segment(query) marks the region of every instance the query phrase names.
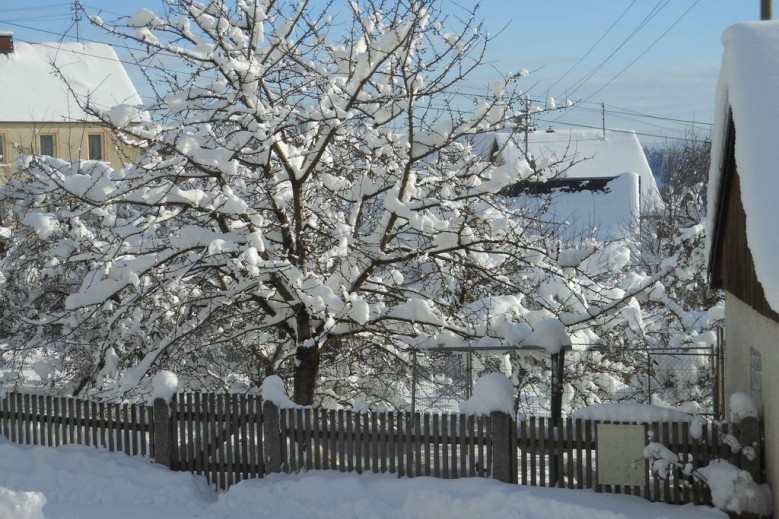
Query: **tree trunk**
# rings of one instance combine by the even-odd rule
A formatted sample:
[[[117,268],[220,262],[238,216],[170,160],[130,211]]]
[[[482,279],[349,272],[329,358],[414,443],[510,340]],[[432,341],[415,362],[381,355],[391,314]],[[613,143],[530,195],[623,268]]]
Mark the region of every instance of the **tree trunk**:
[[[303,405],[313,405],[314,396],[320,361],[320,353],[317,344],[310,347],[299,346],[296,351],[296,364],[294,374],[294,390],[292,399],[298,404]]]

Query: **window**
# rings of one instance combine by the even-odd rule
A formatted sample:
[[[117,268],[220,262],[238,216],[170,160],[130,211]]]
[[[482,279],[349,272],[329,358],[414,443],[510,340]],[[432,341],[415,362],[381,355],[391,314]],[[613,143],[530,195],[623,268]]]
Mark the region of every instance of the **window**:
[[[104,160],[103,149],[103,138],[102,134],[88,134],[88,158],[91,160]]]
[[[8,159],[6,147],[6,138],[4,133],[0,133],[0,164],[4,164],[8,163]]]
[[[41,155],[56,156],[56,140],[54,134],[39,134],[39,154]]]

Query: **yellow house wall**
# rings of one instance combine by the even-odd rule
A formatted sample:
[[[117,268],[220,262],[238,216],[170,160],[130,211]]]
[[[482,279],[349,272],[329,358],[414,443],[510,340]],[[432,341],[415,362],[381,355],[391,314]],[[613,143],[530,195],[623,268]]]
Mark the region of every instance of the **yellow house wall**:
[[[0,173],[7,175],[13,171],[15,162],[20,154],[40,153],[39,136],[45,134],[55,134],[55,157],[70,161],[84,160],[88,159],[88,136],[92,134],[100,134],[103,138],[103,159],[109,162],[113,168],[121,168],[126,163],[135,161],[138,156],[138,152],[117,142],[114,136],[100,126],[81,123],[55,122],[40,122],[36,123],[22,122],[0,122],[0,135],[4,137],[5,149],[0,151],[4,158],[0,163]]]

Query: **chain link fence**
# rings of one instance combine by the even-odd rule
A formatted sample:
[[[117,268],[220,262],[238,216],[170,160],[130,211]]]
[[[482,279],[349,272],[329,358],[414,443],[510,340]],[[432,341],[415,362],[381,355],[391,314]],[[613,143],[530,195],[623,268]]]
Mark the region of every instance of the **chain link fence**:
[[[565,366],[563,380],[562,414],[566,416],[576,409],[599,403],[632,402],[678,407],[693,413],[714,414],[716,405],[716,347],[675,349],[609,349],[578,351],[567,350],[564,355]],[[418,411],[457,412],[459,403],[471,395],[474,381],[486,373],[501,372],[511,379],[517,391],[516,409],[518,413],[533,416],[549,416],[551,412],[551,394],[552,364],[547,351],[511,352],[473,349],[469,351],[419,351],[413,357],[414,380],[411,406]]]

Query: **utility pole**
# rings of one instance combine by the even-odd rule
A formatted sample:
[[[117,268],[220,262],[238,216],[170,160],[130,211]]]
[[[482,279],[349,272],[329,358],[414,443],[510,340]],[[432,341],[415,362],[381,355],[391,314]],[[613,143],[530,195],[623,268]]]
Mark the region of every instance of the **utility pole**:
[[[524,139],[525,151],[526,159],[528,159],[529,150],[528,146],[529,142],[530,120],[531,101],[528,95],[525,98],[525,118]]]
[[[82,19],[81,15],[82,5],[80,0],[74,0],[73,7],[73,20],[76,32],[76,41],[80,42],[80,25],[79,23]]]
[[[761,20],[772,20],[772,8],[773,0],[761,0]]]
[[[605,102],[601,102],[602,114],[602,131],[603,137],[605,140],[606,136],[606,132],[605,111]]]

